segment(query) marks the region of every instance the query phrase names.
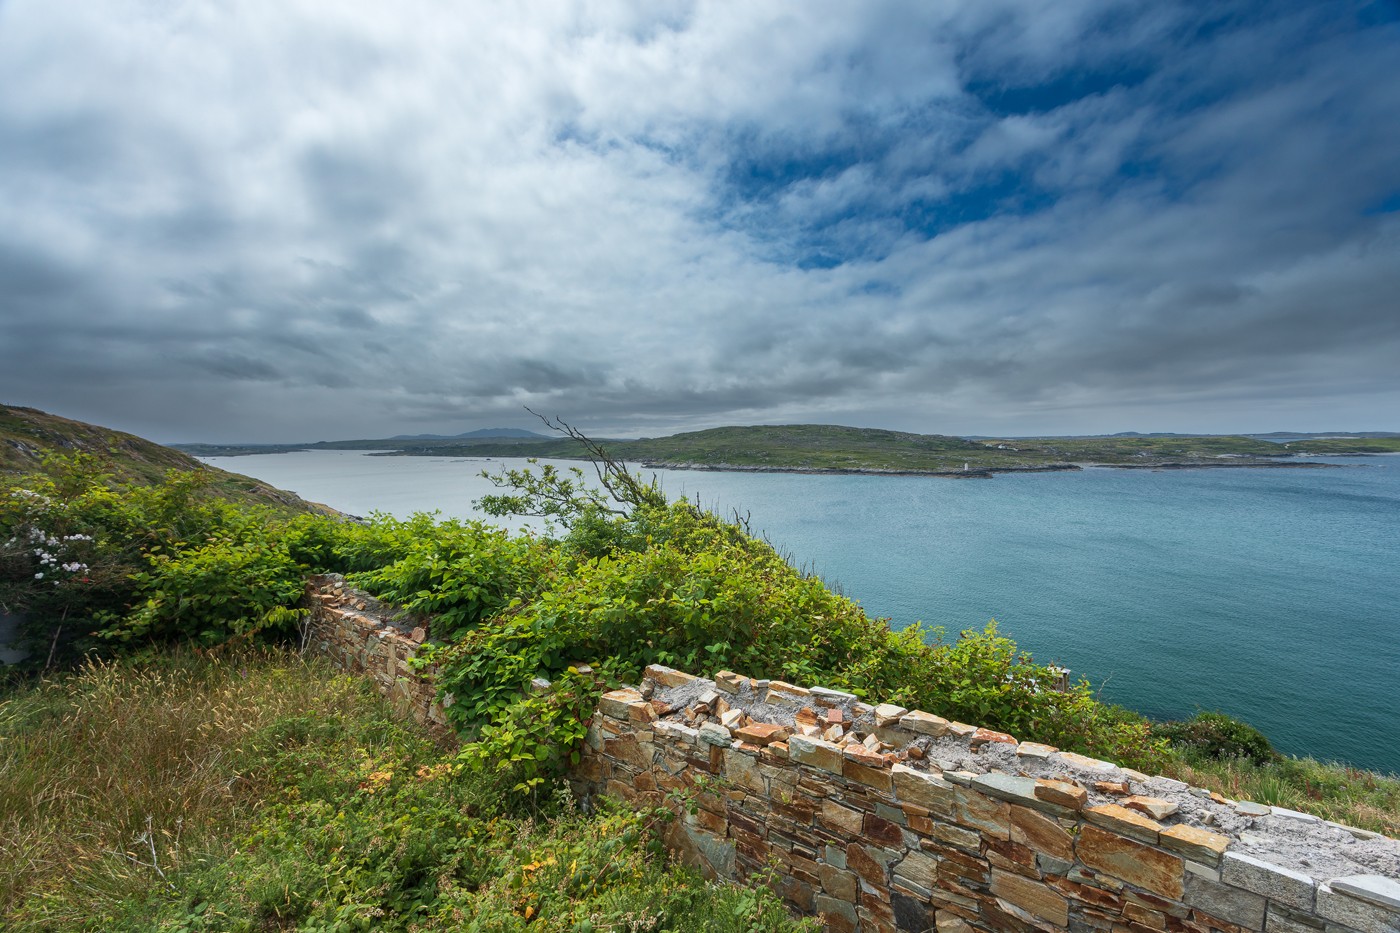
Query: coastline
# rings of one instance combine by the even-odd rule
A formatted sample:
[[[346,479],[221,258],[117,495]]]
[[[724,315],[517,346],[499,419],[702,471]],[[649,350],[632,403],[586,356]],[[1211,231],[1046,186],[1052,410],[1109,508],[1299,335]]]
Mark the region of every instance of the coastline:
[[[637,463],[648,469],[661,469],[682,471],[752,473],[779,473],[803,475],[838,475],[917,476],[954,479],[992,479],[998,474],[1076,472],[1091,468],[1135,470],[1168,470],[1264,468],[1324,469],[1341,468],[1341,464],[1296,461],[1224,462],[1187,463],[1181,462],[1122,464],[1091,462],[1064,463],[1010,467],[983,467],[964,470],[933,470],[781,466],[726,464],[709,464],[644,460]],[[580,458],[554,458],[559,459],[584,459]]]

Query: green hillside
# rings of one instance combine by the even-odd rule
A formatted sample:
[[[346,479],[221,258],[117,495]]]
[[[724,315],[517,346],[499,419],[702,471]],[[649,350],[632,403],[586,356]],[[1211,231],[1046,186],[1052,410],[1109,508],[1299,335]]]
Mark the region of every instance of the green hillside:
[[[208,488],[212,493],[235,501],[269,505],[292,511],[329,511],[325,507],[307,502],[292,494],[251,478],[205,465],[188,454],[134,435],[46,413],[32,408],[0,405],[0,477],[35,472],[44,472],[44,457],[48,454],[83,454],[96,458],[104,468],[121,480],[144,484],[158,483],[169,470],[202,471],[211,479]]]
[[[1283,444],[1251,436],[1123,435],[1100,437],[985,438],[973,440],[960,437],[821,424],[784,425],[729,426],[654,438],[598,440],[613,457],[651,467],[813,472],[880,472],[986,476],[998,472],[1075,469],[1081,466],[1170,469],[1175,468],[1261,466],[1318,466],[1297,455],[1400,452],[1400,437],[1319,438]],[[586,447],[571,437],[531,439],[478,438],[418,439],[359,439],[296,445],[180,445],[180,449],[197,456],[231,456],[299,450],[370,450],[393,456],[585,458]]]

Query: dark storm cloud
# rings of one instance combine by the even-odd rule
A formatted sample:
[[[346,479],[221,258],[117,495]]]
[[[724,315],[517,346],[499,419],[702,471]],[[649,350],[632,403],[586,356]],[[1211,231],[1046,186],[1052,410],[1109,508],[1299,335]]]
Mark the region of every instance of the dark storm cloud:
[[[1400,295],[1400,87],[1392,78],[1400,41],[1395,4],[1012,2],[747,5],[689,2],[511,10],[256,0],[233,12],[206,5],[164,8],[136,0],[57,11],[34,0],[0,5],[0,397],[173,440],[305,439],[453,430],[527,421],[524,404],[608,433],[644,433],[738,421],[818,420],[973,433],[1145,429],[1397,428]]]

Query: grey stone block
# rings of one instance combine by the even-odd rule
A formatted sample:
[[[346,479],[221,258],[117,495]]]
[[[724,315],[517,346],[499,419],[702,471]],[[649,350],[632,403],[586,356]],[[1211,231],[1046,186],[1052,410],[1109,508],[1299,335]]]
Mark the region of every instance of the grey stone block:
[[[1365,933],[1400,933],[1400,910],[1380,905],[1337,890],[1329,885],[1322,885],[1318,891],[1317,912],[1325,919]]]
[[[1185,893],[1183,901],[1187,904],[1219,918],[1259,932],[1264,929],[1266,914],[1266,898],[1260,895],[1252,893],[1188,872],[1185,877]]]
[[[1266,933],[1322,933],[1325,927],[1325,921],[1312,915],[1300,914],[1278,904],[1269,904],[1266,920]]]
[[[1400,880],[1378,875],[1356,875],[1333,879],[1328,884],[1334,892],[1345,894],[1400,913]]]
[[[1240,853],[1226,852],[1222,860],[1221,875],[1224,884],[1243,889],[1297,909],[1310,912],[1314,910],[1317,886],[1315,881],[1307,875]]]

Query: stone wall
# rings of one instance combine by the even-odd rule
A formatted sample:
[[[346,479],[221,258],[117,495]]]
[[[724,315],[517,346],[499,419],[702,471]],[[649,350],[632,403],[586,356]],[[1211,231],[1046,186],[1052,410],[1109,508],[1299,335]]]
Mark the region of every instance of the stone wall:
[[[788,902],[836,931],[1067,931],[1090,933],[1400,933],[1400,842],[1289,810],[1227,799],[1207,791],[922,712],[865,704],[850,694],[720,673],[712,680],[653,666],[640,686],[605,694],[591,723],[582,760],[571,779],[579,796],[605,795],[676,812],[666,831],[670,849],[714,878],[747,879],[770,870]],[[323,575],[308,585],[308,649],[373,678],[380,690],[430,726],[446,725],[430,669],[417,672],[406,665],[426,636],[426,625],[347,586],[338,575]]]
[[[868,706],[849,694],[719,673],[713,681],[654,666],[640,687],[605,694],[590,729],[585,756],[574,778],[576,791],[671,807],[678,815],[668,828],[670,848],[714,878],[748,878],[771,866],[787,901],[837,931],[1082,931],[1086,933],[1400,933],[1400,842],[1284,809],[1228,800],[1209,792],[999,733],[892,706]]]
[[[347,585],[339,574],[327,574],[310,577],[304,604],[309,611],[306,633],[306,650],[329,658],[346,672],[366,674],[374,680],[380,692],[391,699],[398,708],[410,712],[417,721],[436,729],[446,729],[443,703],[438,699],[433,667],[418,671],[407,665],[426,637],[426,623],[376,600],[368,594]]]

